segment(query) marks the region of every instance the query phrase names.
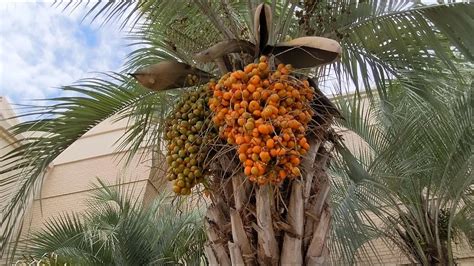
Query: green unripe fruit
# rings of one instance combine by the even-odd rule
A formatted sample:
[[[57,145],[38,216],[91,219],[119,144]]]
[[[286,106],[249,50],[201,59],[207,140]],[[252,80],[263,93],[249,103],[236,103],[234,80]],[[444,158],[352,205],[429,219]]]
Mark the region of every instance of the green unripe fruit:
[[[190,170],[186,168],[187,169],[184,169],[183,173],[186,177],[190,172]]]
[[[186,183],[182,180],[178,180],[176,183],[177,186],[181,187],[181,188],[185,186]]]
[[[198,178],[202,176],[202,174],[201,170],[197,169],[193,171],[194,175],[194,176]]]
[[[178,194],[187,195],[191,193],[191,188],[198,183],[197,176],[202,183],[204,175],[200,165],[205,165],[204,161],[209,150],[208,146],[208,140],[213,140],[216,136],[209,136],[209,134],[214,134],[216,128],[210,119],[210,111],[208,105],[209,97],[213,94],[206,85],[197,90],[184,93],[167,120],[165,127],[166,127],[165,138],[168,142],[166,146],[167,150],[167,154],[166,161],[169,166],[167,176],[168,180],[174,180],[173,190]]]
[[[180,194],[183,195],[188,195],[192,192],[191,191],[189,188],[185,187],[181,189]]]

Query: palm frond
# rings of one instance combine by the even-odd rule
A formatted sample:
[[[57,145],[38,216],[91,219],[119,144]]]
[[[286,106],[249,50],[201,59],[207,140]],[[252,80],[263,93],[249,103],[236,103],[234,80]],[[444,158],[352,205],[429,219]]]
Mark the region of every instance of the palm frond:
[[[9,189],[8,193],[2,193],[1,200],[9,202],[2,211],[2,226],[8,228],[5,232],[5,243],[2,243],[2,250],[7,247],[8,240],[14,233],[13,226],[21,221],[22,213],[27,207],[35,188],[39,186],[48,167],[58,155],[93,127],[103,121],[115,115],[123,119],[138,115],[130,110],[144,103],[150,104],[154,102],[146,99],[155,95],[139,87],[125,76],[118,74],[106,76],[107,80],[95,79],[84,80],[76,85],[63,87],[64,92],[74,93],[78,96],[56,98],[50,99],[51,106],[38,108],[27,115],[34,119],[20,123],[12,128],[13,134],[29,136],[19,142],[18,146],[1,158],[2,167],[1,173],[7,176],[0,181],[0,188],[11,188],[13,183],[16,189]],[[136,150],[144,136],[136,132],[135,139],[129,135],[129,142],[133,144]],[[157,96],[154,101],[158,101],[161,96]],[[153,120],[149,114],[146,119]],[[137,119],[144,121],[143,117]]]
[[[433,250],[437,250],[439,256],[450,256],[451,239],[460,231],[461,238],[469,238],[470,226],[463,224],[460,229],[456,229],[456,217],[469,217],[464,214],[457,214],[465,204],[465,199],[469,200],[470,185],[473,181],[472,173],[469,169],[472,165],[472,155],[469,150],[472,145],[471,126],[468,121],[472,115],[472,107],[469,103],[472,96],[472,87],[450,87],[450,96],[446,95],[446,87],[442,96],[444,108],[438,109],[423,100],[418,94],[405,90],[399,86],[391,86],[388,92],[387,102],[383,104],[371,103],[367,109],[380,118],[376,120],[366,115],[367,111],[361,111],[356,103],[347,108],[347,103],[361,101],[356,94],[353,99],[342,99],[339,103],[342,112],[351,111],[348,121],[342,121],[345,127],[354,131],[364,144],[358,146],[362,151],[356,149],[352,158],[353,164],[358,163],[358,167],[365,170],[363,176],[351,177],[359,173],[347,167],[347,156],[339,155],[343,162],[336,161],[332,169],[337,175],[337,183],[343,193],[334,202],[343,202],[345,194],[359,210],[354,215],[361,216],[369,212],[373,214],[353,222],[363,221],[358,227],[369,226],[374,232],[374,236],[382,236],[394,243],[408,256],[419,262],[426,262],[442,259],[433,257]],[[351,116],[365,122],[354,123]],[[342,203],[335,208],[345,208]],[[371,221],[377,221],[376,226],[372,226]],[[383,138],[379,137],[379,132],[383,132]],[[349,193],[351,187],[355,192]],[[347,214],[352,211],[344,209]]]
[[[27,242],[30,242],[24,250],[20,249],[19,253],[28,251],[28,253],[33,254],[40,257],[44,254],[50,254],[55,253],[60,256],[57,261],[63,263],[80,264],[87,263],[96,264],[101,264],[109,262],[113,254],[107,254],[93,238],[88,241],[84,241],[84,232],[87,226],[78,215],[70,214],[64,214],[50,219],[45,225],[44,230],[33,233],[32,238]]]
[[[197,265],[203,260],[203,246],[205,239],[202,225],[200,221],[202,213],[196,211],[179,213],[177,207],[171,204],[167,194],[163,194],[152,202],[151,206],[143,207],[139,202],[139,198],[133,197],[133,189],[127,189],[119,184],[114,187],[99,180],[89,198],[89,208],[83,213],[75,215],[69,215],[65,214],[46,222],[45,227],[32,235],[29,246],[20,251],[24,254],[40,257],[44,254],[55,254],[58,261],[65,263],[84,264],[126,265],[145,264]]]
[[[453,62],[463,60],[472,61],[473,53],[465,46],[473,41],[466,32],[466,25],[472,25],[473,21],[471,15],[474,10],[474,5],[462,3],[448,5],[438,5],[418,7],[368,18],[338,29],[344,37],[341,42],[344,49],[340,68],[336,68],[341,83],[343,78],[340,74],[344,72],[349,73],[348,77],[354,84],[357,90],[360,90],[360,83],[369,94],[375,84],[381,100],[386,99],[386,88],[395,78],[401,81],[405,88],[417,92],[421,95],[428,92],[442,80],[452,79],[453,73],[459,82],[465,78],[460,75],[459,70]],[[442,14],[458,17],[458,21],[465,26],[462,27],[453,27]],[[464,36],[460,41],[459,36]],[[458,37],[455,41],[453,36]]]

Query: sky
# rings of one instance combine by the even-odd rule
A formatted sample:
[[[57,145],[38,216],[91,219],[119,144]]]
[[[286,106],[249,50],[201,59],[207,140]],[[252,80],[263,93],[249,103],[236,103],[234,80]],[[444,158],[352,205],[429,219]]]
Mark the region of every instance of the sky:
[[[17,1],[2,0],[0,4],[0,96],[6,96],[9,101],[15,104],[28,104],[33,99],[41,99],[58,96],[61,92],[58,88],[63,85],[69,85],[80,79],[96,76],[96,72],[119,71],[127,55],[130,51],[124,38],[127,34],[126,30],[121,31],[117,25],[109,24],[101,27],[100,22],[90,23],[90,19],[81,22],[87,10],[85,7],[79,7],[73,12],[57,7],[52,7],[51,2]]]
[[[119,71],[127,55],[131,50],[127,45],[125,38],[127,34],[126,30],[120,30],[117,25],[111,24],[101,25],[100,20],[90,23],[90,19],[82,20],[89,7],[80,4],[72,13],[70,9],[65,11],[61,7],[51,7],[51,1],[15,0],[0,0],[0,96],[4,96],[11,102],[17,104],[31,104],[33,99],[43,99],[58,96],[61,92],[58,88],[63,85],[69,85],[80,79],[95,76],[97,72]],[[424,3],[432,3],[436,0],[431,0]]]

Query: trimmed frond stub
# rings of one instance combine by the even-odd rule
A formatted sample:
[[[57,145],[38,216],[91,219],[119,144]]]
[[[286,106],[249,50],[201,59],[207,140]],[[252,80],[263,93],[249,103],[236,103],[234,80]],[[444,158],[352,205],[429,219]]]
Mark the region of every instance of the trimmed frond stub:
[[[255,45],[250,42],[243,40],[231,39],[233,40],[228,40],[222,41],[216,44],[205,50],[194,55],[195,59],[201,62],[210,62],[217,59],[222,57],[228,54],[235,53],[253,54],[255,50]]]
[[[159,63],[140,69],[134,73],[129,74],[132,76],[143,86],[149,89],[157,91],[191,86],[203,84],[207,83],[213,76],[206,72],[186,64],[175,61],[164,61]]]
[[[336,118],[344,119],[344,118],[339,110],[328,97],[324,95],[324,94],[319,88],[313,79],[307,78],[310,86],[313,87],[315,97],[311,103],[312,107],[315,111],[317,120],[315,122],[325,122],[323,121],[317,121],[320,119],[330,121],[326,115],[330,115]]]
[[[254,33],[256,41],[256,54],[260,54],[260,52],[264,49],[268,42],[272,24],[272,14],[271,7],[268,5],[263,3],[258,5],[255,12],[254,17]]]
[[[309,36],[305,37],[301,37],[287,42],[280,43],[274,46],[266,46],[264,53],[266,54],[271,53],[282,62],[286,64],[290,64],[296,68],[311,68],[334,62],[340,55],[342,51],[340,44],[337,41],[322,37]]]

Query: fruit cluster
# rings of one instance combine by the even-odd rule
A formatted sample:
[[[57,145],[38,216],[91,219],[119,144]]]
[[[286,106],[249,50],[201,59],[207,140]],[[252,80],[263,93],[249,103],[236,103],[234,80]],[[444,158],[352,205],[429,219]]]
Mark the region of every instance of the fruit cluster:
[[[217,83],[211,81],[210,86],[213,91],[213,95],[209,100],[208,104],[214,115],[212,120],[219,128],[219,136],[227,140],[227,144],[236,144],[238,148],[238,156],[244,167],[244,173],[251,181],[263,185],[268,183],[279,184],[286,178],[295,177],[301,175],[299,167],[301,156],[308,151],[309,145],[305,137],[308,123],[311,119],[313,113],[309,103],[315,95],[307,80],[300,80],[291,75],[292,66],[280,64],[275,71],[271,71],[267,57],[261,57],[258,63],[249,64],[244,69],[224,75]]]
[[[209,98],[209,91],[207,86],[202,86],[199,90],[190,92],[183,96],[181,100],[177,103],[168,120],[166,126],[167,154],[167,160],[168,166],[167,177],[169,181],[174,181],[173,186],[173,191],[178,194],[187,195],[191,193],[191,189],[197,184],[203,181],[205,173],[203,167],[204,160],[208,152],[208,143],[215,135],[212,130],[210,116],[210,111],[207,106],[207,102]]]

